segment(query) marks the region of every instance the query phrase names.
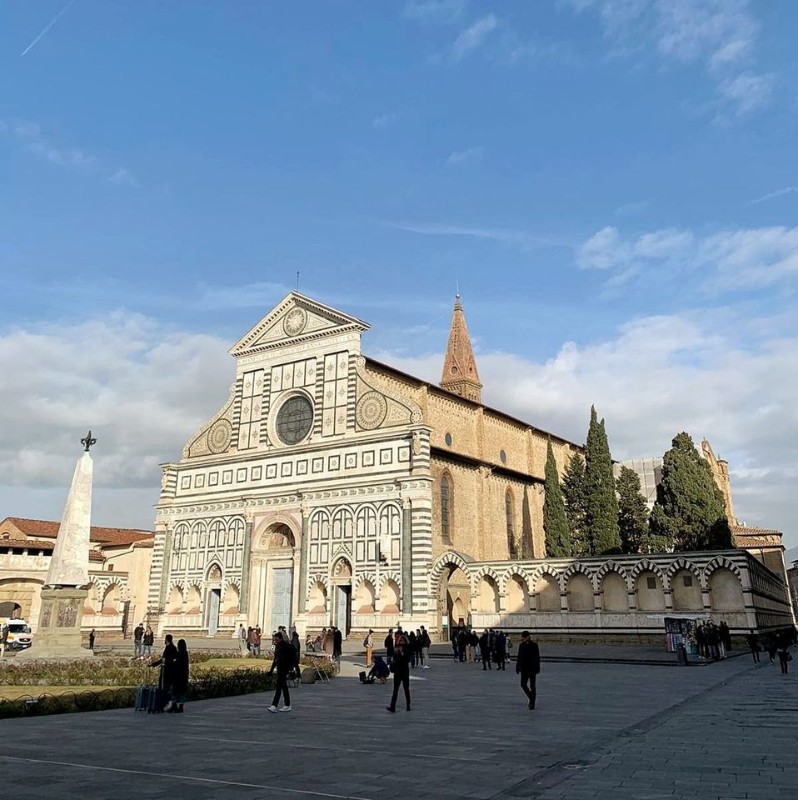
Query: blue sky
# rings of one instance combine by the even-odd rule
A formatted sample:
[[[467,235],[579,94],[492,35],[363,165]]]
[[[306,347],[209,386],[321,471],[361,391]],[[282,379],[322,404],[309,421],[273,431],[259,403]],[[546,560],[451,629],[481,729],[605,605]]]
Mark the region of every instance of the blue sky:
[[[225,350],[299,280],[302,291],[372,322],[366,352],[436,381],[456,285],[463,296],[488,402],[581,442],[591,402],[605,415],[615,457],[660,455],[678,429],[706,437],[731,464],[738,514],[751,524],[783,527],[791,544],[798,542],[786,496],[795,478],[796,305],[798,177],[796,153],[798,6],[788,0],[567,0],[491,3],[462,0],[394,2],[37,2],[0,2],[0,285],[6,303],[0,330],[0,366],[19,375],[21,393],[3,411],[4,514],[58,515],[73,419],[96,418],[109,444],[105,501],[98,490],[98,515],[124,515],[107,523],[147,525],[158,486],[157,462],[177,457],[185,437],[224,400],[233,369]]]

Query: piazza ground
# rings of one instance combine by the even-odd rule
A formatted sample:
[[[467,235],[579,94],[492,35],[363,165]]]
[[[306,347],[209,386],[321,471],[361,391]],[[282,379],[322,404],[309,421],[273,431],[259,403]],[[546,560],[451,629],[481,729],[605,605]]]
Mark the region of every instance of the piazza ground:
[[[353,677],[340,677],[328,685],[305,686],[293,692],[293,713],[273,715],[265,712],[271,695],[259,694],[187,704],[185,714],[152,716],[124,710],[3,721],[2,751],[3,797],[98,800],[110,798],[169,798],[265,800],[309,797],[378,800],[433,798],[505,798],[651,800],[658,798],[793,798],[798,796],[798,766],[795,748],[798,720],[798,678],[781,676],[777,665],[753,665],[747,655],[707,667],[580,663],[544,663],[539,682],[539,709],[529,712],[512,671],[485,673],[477,666],[436,659],[431,669],[412,675],[413,711],[390,714],[385,710],[391,686],[363,686]],[[353,662],[344,671],[357,672]]]

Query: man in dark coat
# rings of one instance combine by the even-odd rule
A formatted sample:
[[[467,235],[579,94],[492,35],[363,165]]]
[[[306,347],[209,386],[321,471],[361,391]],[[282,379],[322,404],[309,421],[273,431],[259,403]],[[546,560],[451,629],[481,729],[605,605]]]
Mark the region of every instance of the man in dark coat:
[[[492,662],[491,639],[488,630],[486,629],[480,638],[479,642],[483,667],[483,671],[487,669],[492,669]]]
[[[760,650],[758,638],[753,629],[752,629],[746,637],[746,640],[752,654],[753,663],[759,663],[760,659]]]
[[[174,687],[176,676],[178,651],[173,642],[173,637],[170,633],[165,636],[165,645],[161,658],[151,664],[150,666],[161,666],[159,682],[159,688],[167,694],[169,698],[169,703],[166,710],[170,710],[175,701],[175,696]]]
[[[386,662],[390,668],[394,655],[395,647],[394,641],[393,629],[389,629],[388,633],[384,641],[384,645],[386,649]]]
[[[540,671],[540,658],[538,644],[531,639],[528,631],[523,631],[521,635],[521,641],[519,645],[516,660],[516,673],[520,675],[521,681],[521,687],[528,699],[528,708],[534,711],[536,702],[536,678]]]
[[[333,659],[339,662],[341,657],[342,651],[342,633],[337,627],[334,628],[333,641]]]
[[[506,649],[507,639],[505,634],[501,631],[497,631],[494,640],[494,658],[497,664],[497,670],[505,670],[506,659],[507,653]]]
[[[270,676],[276,672],[277,676],[275,686],[275,693],[272,704],[268,707],[268,711],[274,713],[278,711],[291,712],[290,696],[287,681],[288,673],[293,670],[295,662],[294,649],[290,643],[284,640],[282,634],[278,632],[274,637],[274,658],[269,672]],[[278,705],[282,694],[284,704],[281,709]]]

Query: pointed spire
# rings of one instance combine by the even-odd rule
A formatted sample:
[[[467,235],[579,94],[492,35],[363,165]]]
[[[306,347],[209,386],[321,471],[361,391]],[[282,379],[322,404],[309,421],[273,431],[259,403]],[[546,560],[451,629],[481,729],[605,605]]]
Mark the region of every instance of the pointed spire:
[[[455,297],[454,308],[440,386],[453,393],[476,402],[481,402],[481,386],[459,293]]]

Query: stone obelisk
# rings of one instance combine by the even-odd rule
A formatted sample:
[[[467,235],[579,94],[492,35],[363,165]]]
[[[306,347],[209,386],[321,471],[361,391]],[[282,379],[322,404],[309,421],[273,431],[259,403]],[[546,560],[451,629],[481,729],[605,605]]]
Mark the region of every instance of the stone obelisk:
[[[86,587],[89,582],[89,559],[93,465],[89,449],[96,441],[89,430],[87,437],[80,442],[86,447],[76,466],[55,544],[46,580],[41,592],[41,605],[38,626],[32,647],[16,656],[28,659],[55,659],[92,657],[94,652],[81,646],[81,625],[84,601],[88,593]]]

